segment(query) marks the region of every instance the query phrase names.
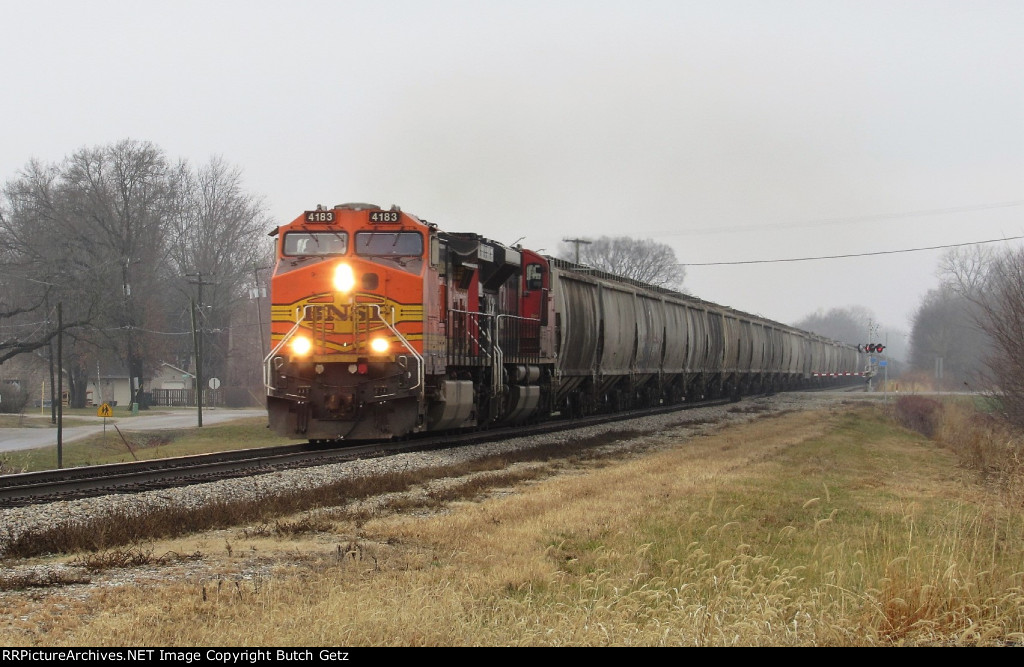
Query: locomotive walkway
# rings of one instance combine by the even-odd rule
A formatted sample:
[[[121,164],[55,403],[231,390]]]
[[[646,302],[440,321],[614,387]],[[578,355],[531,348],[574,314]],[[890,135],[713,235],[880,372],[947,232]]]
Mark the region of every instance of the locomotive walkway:
[[[190,428],[197,428],[197,411],[193,408],[168,411],[162,410],[142,412],[138,415],[106,418],[106,429],[115,435],[114,424],[124,432]],[[24,421],[35,425],[28,427],[0,428],[0,452],[56,445],[57,429],[51,424],[49,415],[41,416],[32,416],[25,414]],[[66,419],[74,420],[75,426],[64,426],[62,440],[66,443],[96,434],[102,434],[104,429],[104,419],[100,417],[75,415]],[[203,410],[203,426],[240,419],[267,415],[265,408],[207,408]],[[89,420],[89,424],[80,424],[84,420]]]

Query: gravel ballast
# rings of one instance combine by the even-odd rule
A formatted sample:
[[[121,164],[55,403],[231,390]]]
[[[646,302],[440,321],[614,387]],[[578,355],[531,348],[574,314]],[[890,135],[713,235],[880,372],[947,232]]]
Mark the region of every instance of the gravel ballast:
[[[0,554],[10,541],[23,535],[63,525],[85,524],[109,516],[141,516],[148,512],[169,508],[194,509],[209,503],[251,502],[304,489],[315,489],[347,479],[457,465],[472,460],[532,448],[601,436],[613,431],[632,434],[606,448],[644,446],[656,435],[683,439],[773,413],[819,409],[854,400],[864,395],[834,392],[811,393],[791,393],[753,398],[725,406],[700,407],[687,410],[621,421],[604,425],[443,450],[411,453],[277,472],[148,492],[112,495],[12,508],[0,509]]]

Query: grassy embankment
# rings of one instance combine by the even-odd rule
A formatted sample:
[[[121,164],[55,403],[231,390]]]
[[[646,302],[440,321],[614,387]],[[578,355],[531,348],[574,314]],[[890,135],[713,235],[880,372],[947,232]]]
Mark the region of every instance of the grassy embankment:
[[[901,410],[900,419],[934,433],[932,438],[899,427],[882,406],[790,414],[757,420],[703,437],[688,437],[692,425],[645,438],[652,443],[641,455],[596,454],[486,467],[403,479],[399,475],[296,497],[222,523],[217,531],[189,533],[186,517],[168,518],[164,534],[138,523],[135,538],[92,543],[93,551],[37,558],[36,563],[65,563],[71,578],[99,580],[114,573],[135,578],[133,585],[62,595],[60,581],[50,581],[50,595],[8,593],[9,620],[0,629],[3,645],[399,645],[794,645],[999,644],[1024,642],[1024,488],[1019,467],[1020,439],[964,407],[921,404]],[[387,488],[383,505],[371,508],[356,499]]]
[[[131,417],[118,416],[117,429],[111,421],[104,433],[62,444],[62,457],[64,468],[179,456],[248,448],[261,448],[302,441],[285,439],[269,431],[266,417],[245,418],[222,424],[205,426],[201,429],[171,429],[155,431],[131,431]],[[56,465],[56,445],[0,453],[0,473],[25,472],[53,469]],[[48,420],[25,419],[26,426],[51,427]],[[66,417],[64,421],[67,426],[98,422],[79,419],[72,425]],[[18,426],[0,421],[0,428]]]

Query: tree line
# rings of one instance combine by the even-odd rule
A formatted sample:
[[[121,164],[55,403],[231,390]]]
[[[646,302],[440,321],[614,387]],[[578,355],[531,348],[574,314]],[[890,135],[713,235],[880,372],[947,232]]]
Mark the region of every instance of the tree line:
[[[907,336],[909,347],[903,348],[903,333],[898,332],[887,352],[906,359],[905,370],[942,390],[980,391],[997,397],[1005,417],[1014,424],[1024,427],[1024,249],[995,250],[977,245],[951,251],[942,257],[938,266],[939,285],[924,296],[913,317],[912,328]],[[874,315],[866,308],[855,306],[814,313],[794,325],[837,340],[851,343],[883,342],[865,340]]]
[[[914,322],[915,344],[911,363],[926,369],[933,358],[955,359],[952,380],[971,390],[986,390],[997,397],[1004,415],[1013,424],[1024,428],[1024,248],[995,251],[985,246],[972,246],[965,249],[950,252],[943,258],[940,270],[942,281],[938,288],[929,292],[916,313]],[[943,374],[950,366],[944,363]]]
[[[58,329],[54,311],[60,303],[64,338],[63,368],[67,376],[71,405],[85,405],[87,384],[101,360],[115,360],[131,378],[145,378],[163,360],[188,369],[193,357],[193,312],[206,347],[201,375],[223,377],[236,384],[258,384],[263,347],[258,317],[241,324],[254,288],[258,295],[274,258],[266,233],[274,226],[263,200],[245,191],[240,170],[217,156],[200,166],[173,159],[153,143],[125,140],[113,144],[82,148],[54,164],[31,160],[0,192],[0,320],[0,363],[22,354],[35,353],[52,360]],[[941,285],[926,295],[914,316],[907,353],[900,332],[889,343],[889,354],[906,357],[910,368],[921,374],[941,375],[943,388],[995,389],[1005,399],[1007,415],[1024,425],[1024,250],[996,252],[979,247],[947,253],[940,266]],[[650,240],[602,237],[595,239],[566,239],[558,251],[562,258],[658,286],[682,290],[685,273],[670,246]],[[868,342],[874,318],[868,309],[858,306],[811,314],[794,325],[853,345]],[[237,366],[250,376],[228,378],[229,352],[244,357]]]
[[[192,302],[197,304],[198,326],[209,349],[202,374],[225,377],[229,336],[234,316],[247,303],[249,289],[261,280],[259,272],[269,268],[271,256],[266,232],[273,226],[263,200],[245,191],[240,170],[216,156],[200,166],[173,159],[152,143],[125,139],[114,144],[82,148],[54,164],[32,160],[5,184],[0,195],[0,231],[5,239],[0,254],[0,362],[32,352],[53,358],[52,347],[58,332],[54,312],[59,303],[62,309],[63,357],[71,406],[85,405],[87,381],[96,375],[100,361],[116,361],[131,378],[143,379],[163,360],[187,369],[192,355]]]

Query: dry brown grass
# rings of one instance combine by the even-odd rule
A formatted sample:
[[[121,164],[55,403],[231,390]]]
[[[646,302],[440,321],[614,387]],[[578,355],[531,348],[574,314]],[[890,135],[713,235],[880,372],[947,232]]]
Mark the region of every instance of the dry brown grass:
[[[1024,641],[1024,520],[962,466],[949,448],[889,426],[877,407],[851,411],[801,413],[756,421],[706,437],[681,440],[671,432],[647,438],[647,454],[600,465],[583,460],[571,465],[526,461],[509,465],[509,477],[486,470],[468,472],[463,480],[435,479],[385,496],[383,505],[356,500],[267,522],[142,544],[145,553],[201,553],[202,557],[106,571],[101,576],[122,578],[123,586],[71,586],[41,598],[6,592],[0,600],[10,619],[0,626],[3,645],[336,646],[417,645],[787,645],[1000,644]]]
[[[91,583],[91,579],[83,573],[49,569],[40,569],[38,570],[28,570],[20,572],[5,572],[0,575],[0,591],[18,591],[35,588],[43,588],[64,587],[75,584]]]
[[[10,461],[7,456],[0,456],[0,475],[17,474],[26,472],[24,467]]]
[[[962,466],[977,473],[989,489],[998,491],[1004,504],[1024,510],[1024,435],[993,413],[979,411],[975,400],[959,398],[942,401],[931,437],[952,449],[959,459]]]
[[[249,522],[276,522],[275,533],[284,531],[280,518],[300,511],[327,506],[338,507],[362,498],[385,496],[384,506],[393,510],[436,507],[455,497],[472,497],[492,487],[511,484],[543,474],[546,464],[535,470],[509,467],[516,462],[550,462],[556,468],[562,460],[596,460],[603,457],[602,446],[640,432],[609,431],[601,435],[570,440],[467,461],[452,466],[423,468],[374,476],[346,478],[319,488],[303,488],[263,498],[257,505],[247,500],[210,502],[194,509],[172,506],[149,510],[143,515],[122,511],[62,522],[29,533],[15,533],[5,527],[0,527],[0,558],[29,558],[46,554],[109,550],[156,538],[167,538],[207,529],[234,526]],[[415,488],[434,481],[456,479],[424,492]],[[352,519],[369,518],[364,510],[357,510]]]
[[[202,554],[198,551],[191,554],[182,555],[175,552],[167,552],[159,556],[154,555],[153,551],[135,547],[124,549],[117,549],[101,552],[96,552],[78,555],[71,561],[70,565],[92,572],[98,572],[115,568],[133,568],[152,565],[166,565],[177,561],[188,560],[202,560]]]

